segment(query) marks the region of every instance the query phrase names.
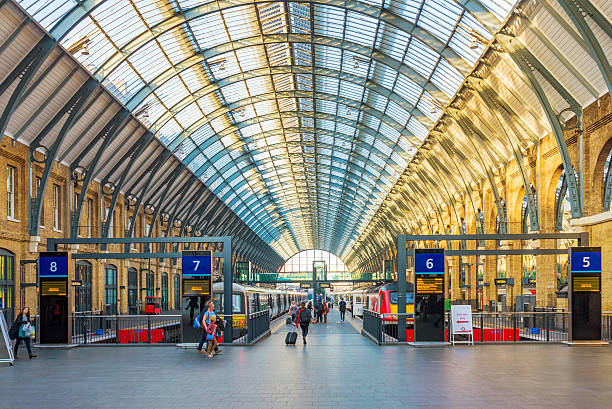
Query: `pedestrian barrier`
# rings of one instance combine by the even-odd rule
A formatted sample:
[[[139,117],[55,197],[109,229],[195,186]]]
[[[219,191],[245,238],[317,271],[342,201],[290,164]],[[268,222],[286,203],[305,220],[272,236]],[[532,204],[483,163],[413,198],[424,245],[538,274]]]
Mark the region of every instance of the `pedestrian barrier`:
[[[117,344],[121,345],[142,344],[175,344],[181,342],[181,315],[89,315],[79,314],[72,316],[72,343],[81,345],[96,344]]]
[[[473,313],[472,318],[474,333],[474,342],[479,343],[512,342],[545,342],[554,343],[567,342],[568,336],[569,314],[566,312],[549,311],[545,312],[525,312]],[[379,344],[392,344],[398,342],[397,319],[399,314],[379,314],[375,312],[364,310],[363,321],[363,331]],[[612,336],[612,313],[604,317],[602,331],[604,338]],[[406,342],[414,341],[414,330],[412,324],[413,314],[406,314],[407,327],[406,332]],[[446,324],[449,332],[450,313],[446,315]],[[467,336],[458,335],[458,339],[464,336],[467,341]]]
[[[261,337],[269,333],[270,331],[270,309],[249,314],[247,318],[247,343],[251,344],[257,341]]]

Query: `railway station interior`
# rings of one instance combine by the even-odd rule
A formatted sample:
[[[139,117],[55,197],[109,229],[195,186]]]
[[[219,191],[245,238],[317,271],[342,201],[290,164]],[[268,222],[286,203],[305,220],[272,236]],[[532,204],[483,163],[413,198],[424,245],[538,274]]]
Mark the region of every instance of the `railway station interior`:
[[[612,209],[612,0],[0,0],[0,181],[0,240],[0,408],[119,408],[222,407],[226,408],[573,407],[606,408],[612,398]]]

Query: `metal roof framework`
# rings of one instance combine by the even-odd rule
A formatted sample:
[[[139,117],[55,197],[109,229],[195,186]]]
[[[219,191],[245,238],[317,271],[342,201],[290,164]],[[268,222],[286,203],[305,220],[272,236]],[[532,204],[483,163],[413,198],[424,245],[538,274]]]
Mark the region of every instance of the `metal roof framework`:
[[[441,217],[443,203],[454,203],[456,195],[470,194],[473,181],[487,180],[495,190],[495,170],[552,129],[558,138],[559,118],[566,119],[609,88],[609,22],[610,0],[524,1],[511,13],[515,2],[504,0],[447,0],[359,1],[315,0],[301,2],[153,0],[55,0],[47,1],[22,0],[16,1],[82,64],[148,131],[143,130],[142,153],[154,145],[177,168],[177,159],[191,171],[167,183],[168,188],[151,187],[138,171],[154,166],[155,156],[131,152],[120,134],[103,148],[126,160],[99,166],[107,184],[126,180],[135,201],[143,195],[165,202],[183,217],[192,211],[185,204],[201,197],[199,180],[284,259],[306,248],[324,248],[342,257],[352,268],[365,262],[370,252],[393,247],[394,235]],[[31,124],[45,116],[43,110],[9,129],[26,144],[32,140]],[[110,121],[118,104],[96,100],[98,130]],[[84,144],[68,135],[72,149],[58,148],[58,157],[71,164]],[[580,212],[579,178],[568,178],[574,210]],[[82,160],[92,161],[97,140]],[[496,193],[497,212],[503,214],[502,198]],[[86,78],[81,71],[72,74],[80,84]],[[568,152],[563,140],[558,140],[562,154]],[[533,213],[537,205],[531,196],[529,210]],[[524,170],[521,174],[526,187],[530,179]],[[57,94],[70,87],[57,85]],[[160,176],[172,170],[161,166]],[[572,169],[567,155],[563,166]],[[54,102],[47,91],[45,102]]]

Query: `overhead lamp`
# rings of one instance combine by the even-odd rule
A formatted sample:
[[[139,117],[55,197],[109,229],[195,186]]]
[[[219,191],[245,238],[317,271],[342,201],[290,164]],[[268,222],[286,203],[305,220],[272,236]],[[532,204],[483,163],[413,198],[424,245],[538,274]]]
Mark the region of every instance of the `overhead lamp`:
[[[89,55],[88,46],[88,45],[91,41],[88,36],[84,36],[70,46],[67,50],[70,54],[74,55],[78,52],[80,51],[82,55]]]
[[[477,49],[480,43],[477,39],[473,38],[469,46],[470,49]]]

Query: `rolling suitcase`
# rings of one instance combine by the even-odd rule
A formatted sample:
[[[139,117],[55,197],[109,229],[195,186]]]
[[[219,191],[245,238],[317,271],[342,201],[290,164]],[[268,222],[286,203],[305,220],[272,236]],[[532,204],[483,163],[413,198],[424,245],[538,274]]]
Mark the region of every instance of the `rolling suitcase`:
[[[287,333],[285,341],[286,345],[295,345],[297,340],[297,330],[292,326],[293,329],[289,332]]]
[[[292,325],[292,320],[291,316],[288,316],[286,319],[286,324],[288,325]]]

